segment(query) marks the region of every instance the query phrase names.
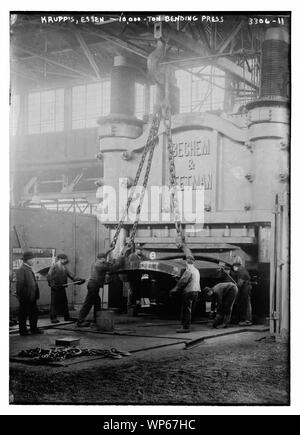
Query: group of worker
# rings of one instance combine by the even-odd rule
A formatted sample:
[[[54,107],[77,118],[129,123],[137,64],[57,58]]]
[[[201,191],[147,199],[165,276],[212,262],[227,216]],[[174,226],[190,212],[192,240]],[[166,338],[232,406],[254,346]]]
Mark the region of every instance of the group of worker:
[[[37,327],[38,315],[37,301],[39,298],[39,289],[37,279],[32,267],[33,267],[35,255],[30,251],[25,251],[22,257],[23,262],[20,268],[16,272],[16,293],[19,303],[19,332],[21,336],[26,336],[32,334],[41,334],[44,332]],[[52,324],[56,324],[60,322],[57,317],[59,314],[63,315],[65,321],[72,320],[69,313],[68,302],[66,291],[68,285],[68,277],[75,284],[81,285],[85,283],[85,279],[77,277],[68,269],[67,265],[69,261],[67,254],[57,254],[56,261],[49,269],[47,276],[48,284],[51,290],[50,319]],[[92,265],[91,270],[90,277],[87,284],[87,295],[79,313],[77,324],[79,326],[89,326],[91,323],[84,321],[92,307],[94,307],[94,320],[96,321],[97,312],[101,311],[101,300],[99,295],[99,291],[104,285],[106,274],[115,270],[120,266],[122,260],[116,260],[112,262],[106,262],[106,255],[103,253],[97,255],[96,262]],[[30,333],[27,328],[27,319],[29,318]]]
[[[205,286],[203,290],[204,298],[211,301],[211,311],[210,316],[213,320],[213,326],[217,328],[226,327],[230,324],[233,311],[241,326],[251,325],[251,304],[250,299],[251,287],[249,274],[242,264],[241,258],[237,257],[229,273],[225,273],[225,280],[211,288]],[[37,280],[32,267],[34,263],[34,252],[27,251],[22,255],[23,263],[16,273],[16,294],[19,301],[19,333],[23,336],[44,333],[37,327],[38,315],[37,301],[39,298],[39,289]],[[50,315],[51,323],[59,323],[58,314],[62,314],[65,321],[72,320],[69,313],[66,291],[69,277],[76,284],[83,284],[85,280],[74,275],[67,267],[69,261],[66,254],[58,254],[55,262],[50,268],[47,275],[47,279],[51,292],[51,302]],[[99,294],[100,288],[103,288],[107,274],[118,271],[124,260],[124,255],[113,261],[107,262],[105,253],[100,253],[91,268],[91,272],[87,284],[87,294],[78,316],[77,327],[90,326],[90,322],[86,322],[86,318],[93,306],[94,312],[94,321],[96,322],[97,314],[101,309],[101,299]],[[201,292],[200,283],[200,271],[194,266],[195,260],[190,252],[186,257],[186,269],[174,288],[170,292],[170,296],[180,293],[182,303],[181,310],[181,319],[182,327],[176,331],[182,333],[190,332],[192,312],[192,306],[198,299]],[[128,256],[129,261],[139,263],[142,259],[139,249]],[[27,318],[29,317],[30,333],[27,328]]]
[[[21,266],[16,272],[16,293],[19,303],[19,332],[21,336],[26,336],[32,334],[41,334],[44,332],[37,327],[38,315],[37,301],[40,295],[37,279],[33,269],[35,254],[30,251],[25,251],[22,257],[23,262]],[[68,307],[68,302],[66,293],[66,289],[68,285],[68,278],[75,282],[82,284],[86,280],[75,277],[67,268],[68,258],[66,254],[58,254],[56,261],[49,270],[47,277],[48,283],[51,289],[51,302],[50,315],[51,323],[60,323],[56,316],[61,313],[66,321],[71,320]],[[27,328],[27,320],[29,317],[30,333]]]
[[[225,279],[211,288],[206,286],[203,290],[204,299],[211,301],[210,319],[213,320],[212,324],[214,328],[226,328],[234,317],[239,326],[248,326],[252,325],[251,292],[251,282],[249,273],[243,265],[240,257],[235,257],[232,267],[228,273],[222,268]],[[200,283],[200,275],[199,271],[194,265],[195,260],[193,256],[187,256],[186,261],[186,269],[174,288],[170,292],[170,296],[180,292],[182,301],[181,314],[181,319],[182,327],[176,331],[179,333],[188,333],[190,330],[193,303],[197,301],[201,292]]]

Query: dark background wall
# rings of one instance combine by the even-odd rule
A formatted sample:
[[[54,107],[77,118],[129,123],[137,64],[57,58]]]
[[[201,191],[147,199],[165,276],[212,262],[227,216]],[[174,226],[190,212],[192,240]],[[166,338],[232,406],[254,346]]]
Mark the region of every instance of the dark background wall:
[[[12,271],[13,253],[13,248],[32,249],[30,248],[51,249],[55,249],[57,253],[66,253],[70,259],[69,267],[76,275],[84,278],[88,278],[91,265],[99,251],[103,251],[106,237],[107,237],[105,228],[98,222],[96,216],[92,215],[82,215],[74,213],[56,212],[39,209],[39,210],[24,208],[12,208],[10,219],[10,271]],[[68,290],[68,299],[71,307],[82,303],[86,293],[86,285],[80,286],[75,286],[71,285]],[[47,306],[50,302],[50,291],[45,276],[39,280],[40,294],[39,306]],[[10,306],[12,310],[18,306],[17,300],[13,295],[16,283],[12,282],[10,292]]]

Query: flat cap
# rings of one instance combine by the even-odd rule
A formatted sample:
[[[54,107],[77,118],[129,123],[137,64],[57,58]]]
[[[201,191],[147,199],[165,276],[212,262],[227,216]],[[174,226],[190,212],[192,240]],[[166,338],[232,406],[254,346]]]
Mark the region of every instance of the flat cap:
[[[68,258],[66,254],[62,253],[61,253],[57,255],[57,259],[69,260],[68,259]]]
[[[35,258],[35,256],[33,252],[31,251],[26,251],[24,252],[22,257],[23,261],[27,261],[26,260]]]

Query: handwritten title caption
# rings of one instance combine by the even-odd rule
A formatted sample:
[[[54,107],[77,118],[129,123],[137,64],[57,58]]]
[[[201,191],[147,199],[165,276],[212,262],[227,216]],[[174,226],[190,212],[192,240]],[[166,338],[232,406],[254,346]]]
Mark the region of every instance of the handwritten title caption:
[[[197,22],[224,23],[224,16],[196,15],[174,15],[152,16],[121,16],[117,18],[109,19],[103,16],[97,15],[73,16],[67,15],[53,16],[47,15],[45,16],[41,16],[41,23],[48,24],[61,23],[65,23],[67,22],[75,24],[82,24],[86,23],[101,24],[111,22],[117,22],[129,24],[129,23],[148,22],[146,23],[163,22]]]

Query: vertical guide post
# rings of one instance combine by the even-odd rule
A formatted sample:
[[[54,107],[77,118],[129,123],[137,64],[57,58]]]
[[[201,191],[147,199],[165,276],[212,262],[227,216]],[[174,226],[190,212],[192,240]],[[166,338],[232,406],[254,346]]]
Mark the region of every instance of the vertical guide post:
[[[281,258],[280,262],[281,272],[281,305],[280,309],[281,313],[280,320],[280,335],[281,339],[286,340],[289,338],[289,308],[290,304],[289,285],[289,212],[288,193],[284,191],[281,206],[281,218],[282,222],[281,231],[282,231],[281,238],[282,241],[281,246]]]
[[[74,213],[72,214],[74,221],[73,219],[74,225],[74,232],[73,230],[74,238],[74,269],[75,277],[77,273],[76,266],[76,248],[77,226],[76,213]],[[73,290],[72,295],[72,299],[73,309],[76,302],[76,286],[74,285],[72,286]]]
[[[270,331],[271,335],[275,335],[276,325],[276,321],[273,317],[272,313],[275,311],[276,303],[276,222],[277,218],[275,210],[274,218],[271,223],[271,228],[270,251],[270,311]]]
[[[277,336],[280,332],[280,319],[281,313],[280,313],[282,298],[282,291],[281,286],[282,282],[281,263],[282,239],[282,220],[281,207],[279,197],[277,194],[277,208],[276,219],[277,217],[276,226],[276,248],[275,253],[276,251],[276,304],[274,307],[274,315],[277,319],[276,324],[276,328],[275,333]]]
[[[277,338],[284,340],[288,339],[289,335],[289,326],[290,322],[289,315],[289,307],[290,303],[289,288],[289,224],[288,193],[284,192],[279,197],[277,194],[276,201],[277,211],[275,217],[275,221],[274,266],[275,272],[274,289],[275,289],[271,304],[271,308],[272,322],[275,328],[271,328],[271,333],[273,332]]]

